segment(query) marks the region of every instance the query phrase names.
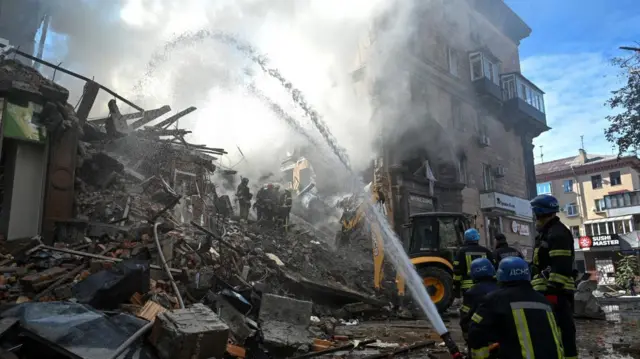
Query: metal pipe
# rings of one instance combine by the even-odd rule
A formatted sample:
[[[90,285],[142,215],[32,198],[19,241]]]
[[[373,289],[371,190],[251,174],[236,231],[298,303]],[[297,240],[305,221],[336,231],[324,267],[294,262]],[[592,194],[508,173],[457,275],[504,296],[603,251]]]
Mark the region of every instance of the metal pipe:
[[[110,359],[115,359],[133,344],[137,340],[145,334],[151,330],[154,322],[152,321],[147,323],[131,336],[115,350],[109,358]]]
[[[168,276],[171,283],[173,289],[177,297],[179,304],[181,308],[185,308],[185,306],[179,290],[175,281],[173,277],[170,269],[165,259],[160,242],[158,236],[157,232],[157,228],[160,223],[156,222],[153,227],[153,234],[157,249],[160,259],[165,271]]]

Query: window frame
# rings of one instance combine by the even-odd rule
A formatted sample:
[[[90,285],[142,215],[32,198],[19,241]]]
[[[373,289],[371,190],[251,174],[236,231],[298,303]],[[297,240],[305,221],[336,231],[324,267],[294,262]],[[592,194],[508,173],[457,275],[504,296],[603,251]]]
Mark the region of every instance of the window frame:
[[[494,185],[493,170],[492,166],[489,164],[483,163],[483,168],[482,166],[483,171],[482,176],[483,174],[483,184],[484,188],[486,191],[490,191],[494,189]]]
[[[606,209],[606,204],[604,198],[599,198],[601,199],[594,199],[594,206],[596,209],[596,213],[600,213],[605,211]]]
[[[622,185],[621,172],[622,171],[612,171],[614,172],[609,172],[609,178],[610,186],[617,186]],[[617,180],[617,183],[614,183],[614,178],[618,179]],[[617,177],[612,176],[617,173]]]
[[[452,48],[451,46],[447,45],[447,64],[448,70],[450,74],[451,75],[457,78],[461,77],[460,76],[459,69],[460,60],[457,52],[456,49]]]
[[[567,217],[575,217],[580,215],[579,210],[576,202],[572,202],[570,203],[569,203],[565,206],[566,214]],[[573,213],[570,213],[569,208],[573,208]]]
[[[551,181],[546,182],[536,183],[537,196],[538,195],[547,194],[551,194],[553,193],[552,189],[552,185]],[[547,191],[549,192],[544,192],[540,191],[540,186],[548,185],[549,190]]]
[[[599,175],[595,175],[591,176],[591,179],[592,189],[599,189],[603,188],[603,182],[602,175],[598,174]]]
[[[573,193],[573,180],[571,179],[565,179],[563,182],[563,187],[564,193]]]

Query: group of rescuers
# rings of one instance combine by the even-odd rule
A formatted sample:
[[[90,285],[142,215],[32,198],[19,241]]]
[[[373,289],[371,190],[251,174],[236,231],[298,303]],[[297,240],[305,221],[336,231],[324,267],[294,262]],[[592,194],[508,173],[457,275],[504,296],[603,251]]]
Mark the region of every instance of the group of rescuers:
[[[292,203],[292,195],[289,189],[280,190],[280,186],[276,184],[268,184],[261,187],[256,194],[256,200],[253,206],[256,211],[258,222],[270,222],[279,227],[284,227],[288,226]],[[246,221],[248,217],[251,206],[251,200],[253,196],[248,186],[249,182],[249,178],[242,178],[241,183],[237,186],[236,196],[239,206],[240,219]]]
[[[523,359],[543,358],[566,359],[577,358],[576,331],[573,315],[573,304],[575,287],[573,267],[574,257],[573,235],[557,216],[559,207],[557,199],[549,195],[539,195],[530,202],[536,221],[537,236],[532,263],[527,263],[519,251],[508,246],[503,234],[496,235],[497,245],[493,252],[479,244],[480,234],[476,229],[468,229],[464,234],[465,245],[458,251],[454,260],[454,290],[456,298],[462,297],[460,325],[472,359],[496,358]]]

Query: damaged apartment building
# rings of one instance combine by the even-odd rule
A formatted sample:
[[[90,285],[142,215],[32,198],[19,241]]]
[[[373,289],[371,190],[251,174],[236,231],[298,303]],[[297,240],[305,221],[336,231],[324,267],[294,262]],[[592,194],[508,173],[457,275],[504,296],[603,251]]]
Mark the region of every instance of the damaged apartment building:
[[[367,68],[367,63],[375,61],[376,49],[388,28],[392,26],[393,19],[383,19],[374,25],[370,37],[361,43],[355,71],[352,76],[356,93],[364,95],[368,94],[379,102],[372,122],[383,136],[398,129],[406,121],[413,123],[393,136],[386,136],[380,147],[380,157],[386,161],[394,198],[401,198],[399,208],[394,209],[394,221],[398,227],[407,222],[411,213],[437,211],[465,212],[472,215],[486,245],[494,246],[494,234],[501,232],[528,257],[532,256],[533,220],[528,200],[537,194],[532,140],[547,129],[543,92],[520,72],[519,45],[532,31],[502,0],[448,0],[432,2],[413,11],[413,30],[402,50],[394,54],[399,67],[406,71],[404,79],[393,91],[406,97],[405,107],[411,111],[394,118],[385,112],[384,96],[385,81]]]

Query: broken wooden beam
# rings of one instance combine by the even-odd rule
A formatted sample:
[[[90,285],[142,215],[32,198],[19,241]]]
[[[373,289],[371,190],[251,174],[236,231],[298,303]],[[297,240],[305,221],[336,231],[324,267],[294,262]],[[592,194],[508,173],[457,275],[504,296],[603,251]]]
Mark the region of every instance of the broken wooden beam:
[[[136,129],[149,123],[161,116],[171,111],[171,107],[166,105],[160,108],[148,111],[143,111],[142,118],[138,120],[131,124],[131,128]]]
[[[180,118],[185,116],[196,110],[197,108],[193,106],[191,106],[186,109],[179,112],[173,115],[159,123],[154,126],[154,127],[159,128],[166,128],[180,119]]]

